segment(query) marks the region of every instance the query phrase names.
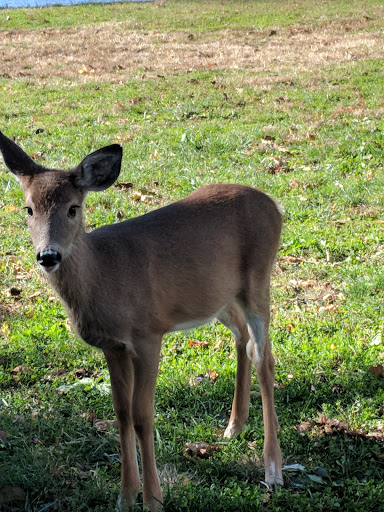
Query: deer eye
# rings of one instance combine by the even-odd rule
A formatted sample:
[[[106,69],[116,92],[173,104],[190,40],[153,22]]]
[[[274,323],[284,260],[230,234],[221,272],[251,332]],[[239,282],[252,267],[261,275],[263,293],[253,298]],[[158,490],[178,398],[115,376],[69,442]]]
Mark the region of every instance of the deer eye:
[[[27,211],[28,216],[33,216],[33,211],[31,207],[26,206],[24,209]]]
[[[76,215],[76,210],[81,207],[74,205],[70,207],[68,211],[68,214],[67,214],[69,218],[74,218]]]

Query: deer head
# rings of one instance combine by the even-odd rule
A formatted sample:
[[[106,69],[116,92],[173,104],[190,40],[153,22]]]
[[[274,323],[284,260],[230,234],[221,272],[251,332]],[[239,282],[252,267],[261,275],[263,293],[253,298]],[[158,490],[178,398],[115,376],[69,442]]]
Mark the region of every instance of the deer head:
[[[73,242],[83,230],[82,212],[84,200],[88,191],[101,191],[106,189],[114,183],[120,173],[122,156],[122,148],[119,144],[110,145],[88,155],[79,165],[68,172],[54,169],[49,169],[39,165],[32,159],[16,144],[0,132],[0,147],[6,166],[14,173],[21,184],[24,192],[28,225],[33,243],[36,249],[36,255],[39,265],[48,273],[56,271],[62,262],[70,253]]]

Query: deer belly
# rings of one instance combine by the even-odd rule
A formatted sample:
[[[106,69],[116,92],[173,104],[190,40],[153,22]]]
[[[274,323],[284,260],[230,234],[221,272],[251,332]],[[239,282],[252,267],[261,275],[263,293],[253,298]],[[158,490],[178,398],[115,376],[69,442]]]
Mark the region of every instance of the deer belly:
[[[195,319],[188,320],[174,325],[168,332],[173,332],[177,331],[188,330],[199,326],[210,322],[219,316],[220,312],[219,310],[218,312],[211,316],[210,317]]]

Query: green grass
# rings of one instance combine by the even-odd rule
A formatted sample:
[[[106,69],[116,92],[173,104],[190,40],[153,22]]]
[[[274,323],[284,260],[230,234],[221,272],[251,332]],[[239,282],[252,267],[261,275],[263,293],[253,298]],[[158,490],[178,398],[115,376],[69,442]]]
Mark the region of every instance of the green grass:
[[[272,291],[273,304],[271,333],[276,361],[276,403],[284,462],[303,464],[304,472],[285,472],[286,487],[271,492],[259,483],[263,477],[262,456],[263,430],[260,397],[253,393],[249,422],[239,438],[221,446],[210,460],[198,462],[183,456],[185,442],[220,442],[231,407],[235,372],[234,348],[229,332],[219,324],[165,337],[156,396],[155,442],[167,511],[375,511],[384,500],[383,439],[362,435],[384,431],[384,379],[370,371],[384,360],[383,315],[384,284],[383,161],[384,134],[382,82],[383,59],[369,57],[292,73],[292,80],[274,78],[273,66],[260,75],[248,70],[203,70],[146,77],[139,70],[122,83],[58,79],[0,78],[0,129],[9,136],[15,135],[24,149],[48,166],[71,168],[90,151],[116,141],[124,145],[124,162],[120,182],[133,182],[133,188],[153,196],[149,203],[135,201],[131,190],[113,188],[102,194],[90,194],[87,200],[87,225],[95,227],[139,214],[182,197],[203,184],[214,182],[237,182],[260,187],[285,205],[285,223]],[[107,371],[102,356],[78,341],[66,327],[64,311],[39,274],[24,220],[22,192],[2,165],[0,208],[0,317],[0,429],[8,436],[0,444],[0,492],[5,485],[23,488],[27,499],[6,504],[5,511],[113,511],[119,488],[119,448],[115,431],[97,432],[89,418],[114,419]],[[199,31],[199,37],[210,38],[213,32],[227,27],[245,33],[250,26],[269,30],[296,24],[312,28],[357,20],[361,14],[353,2],[240,2],[168,2],[164,4],[136,4],[0,11],[0,30],[62,28],[117,21],[127,23],[128,30]],[[297,425],[316,419],[318,412],[345,422],[361,436],[338,433],[331,436],[315,425],[299,434]],[[364,2],[364,14],[373,18],[372,26],[383,30],[382,1]],[[192,387],[193,378],[212,369],[218,373],[217,380]],[[188,346],[192,338],[210,342],[207,349]],[[12,286],[22,290],[18,298],[10,294]],[[253,391],[259,390],[254,374]]]
[[[284,27],[295,23],[313,26],[329,21],[338,22],[346,18],[361,19],[362,15],[377,18],[382,12],[382,3],[378,0],[367,0],[357,8],[356,3],[345,0],[332,0],[317,3],[300,0],[294,3],[281,0],[274,0],[273,5],[267,0],[241,0],[227,0],[220,2],[209,0],[202,2],[198,0],[174,0],[164,2],[160,1],[144,3],[121,3],[102,5],[57,6],[44,8],[24,9],[0,9],[0,30],[27,28],[37,29],[46,28],[65,28],[116,21],[125,23],[128,29],[141,31],[156,30],[171,32],[177,30],[185,30],[193,33],[214,31],[228,28],[249,29],[268,29],[275,26]]]

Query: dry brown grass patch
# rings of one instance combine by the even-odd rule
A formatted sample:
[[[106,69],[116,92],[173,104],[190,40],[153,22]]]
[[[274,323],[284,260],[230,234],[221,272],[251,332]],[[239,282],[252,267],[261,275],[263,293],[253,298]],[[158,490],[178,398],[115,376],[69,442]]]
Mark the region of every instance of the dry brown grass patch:
[[[155,73],[177,73],[200,69],[223,70],[240,69],[263,73],[272,71],[276,75],[290,74],[302,71],[317,70],[331,64],[354,60],[378,58],[382,56],[383,44],[381,31],[362,30],[352,31],[351,22],[347,25],[330,24],[319,28],[291,27],[274,31],[251,31],[225,30],[197,35],[181,32],[164,33],[156,32],[147,33],[128,30],[126,23],[112,23],[65,30],[48,29],[44,30],[4,31],[0,33],[0,77],[30,77],[38,79],[55,77],[88,81],[98,80],[116,82],[124,81],[140,70]]]

